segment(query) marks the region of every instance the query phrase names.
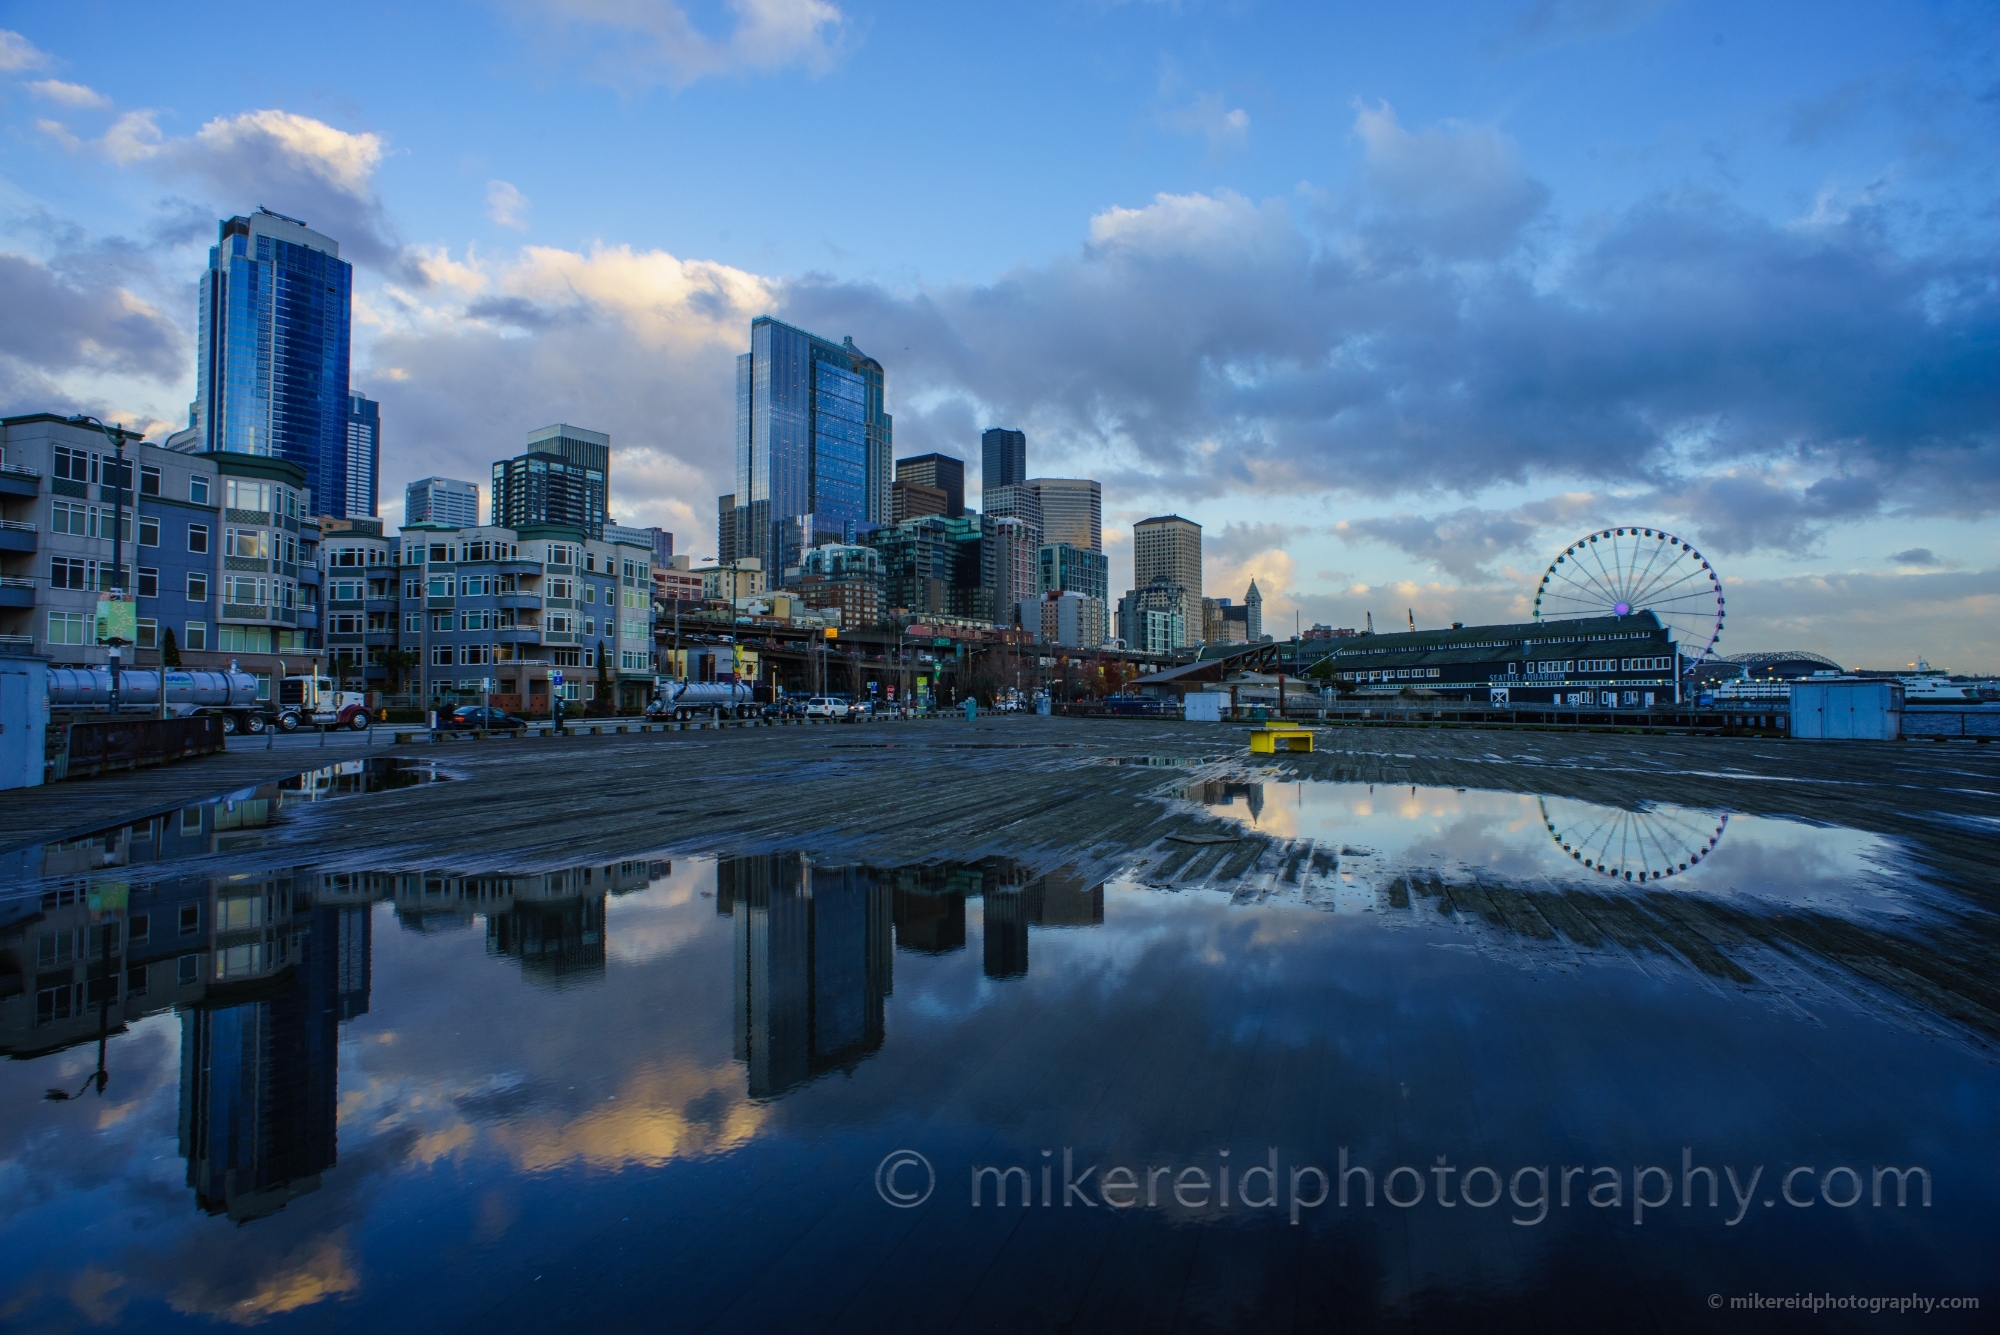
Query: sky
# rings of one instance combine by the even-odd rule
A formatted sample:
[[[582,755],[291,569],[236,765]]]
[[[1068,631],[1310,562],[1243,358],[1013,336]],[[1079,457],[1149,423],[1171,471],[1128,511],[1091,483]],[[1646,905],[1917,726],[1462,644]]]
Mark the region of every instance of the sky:
[[[673,529],[679,552],[715,554],[715,495],[732,487],[733,365],[760,313],[857,345],[884,364],[898,454],[960,454],[976,493],[980,429],[1026,430],[1031,474],[1101,479],[1114,595],[1131,584],[1131,523],[1171,511],[1204,525],[1204,592],[1237,599],[1257,579],[1268,629],[1525,620],[1542,573],[1572,540],[1609,524],[1658,526],[1696,543],[1722,574],[1731,615],[1720,652],[1808,649],[1852,666],[2000,670],[2000,11],[1978,3],[1732,5],[1640,0],[1382,5],[1075,1],[974,7],[817,0],[541,0],[265,8],[254,25],[216,21],[212,7],[0,0],[0,412],[86,412],[163,435],[185,423],[195,375],[196,288],[220,219],[266,205],[335,238],[356,267],[353,387],[383,404],[382,515],[397,522],[405,482],[436,473],[480,482],[537,427],[562,421],[611,433],[614,517]]]

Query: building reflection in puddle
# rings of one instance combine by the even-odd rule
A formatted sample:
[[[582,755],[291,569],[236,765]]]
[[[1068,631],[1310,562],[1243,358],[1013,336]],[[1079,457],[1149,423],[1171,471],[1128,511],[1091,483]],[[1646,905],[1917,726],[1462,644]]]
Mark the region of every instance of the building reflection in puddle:
[[[982,898],[983,974],[992,979],[1024,978],[1029,969],[1029,927],[1088,926],[1103,923],[1103,889],[1065,871],[1038,876],[1022,865],[1000,857],[967,864],[918,865],[886,870],[857,866],[820,866],[796,852],[721,859],[717,866],[716,913],[734,919],[737,1058],[745,1063],[752,1097],[775,1096],[829,1071],[850,1069],[883,1045],[885,1001],[893,992],[893,946],[921,955],[942,955],[966,948],[966,899]]]

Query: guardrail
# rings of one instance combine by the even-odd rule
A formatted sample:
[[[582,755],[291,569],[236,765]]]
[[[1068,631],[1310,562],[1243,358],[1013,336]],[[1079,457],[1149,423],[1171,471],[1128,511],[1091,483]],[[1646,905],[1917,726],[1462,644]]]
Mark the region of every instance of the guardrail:
[[[36,524],[30,522],[7,520],[0,520],[0,530],[27,532],[37,532]]]

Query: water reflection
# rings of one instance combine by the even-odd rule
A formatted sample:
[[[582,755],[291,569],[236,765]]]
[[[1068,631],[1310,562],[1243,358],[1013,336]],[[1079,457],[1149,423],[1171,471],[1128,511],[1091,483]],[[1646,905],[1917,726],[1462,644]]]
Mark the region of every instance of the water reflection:
[[[1284,1293],[1388,1323],[1466,1327],[1479,1304],[1536,1302],[1538,1318],[1646,1293],[1670,1299],[1856,1275],[1977,1291],[1993,1201],[1992,1066],[1863,1014],[1825,1011],[1789,976],[1781,1011],[1714,983],[1774,940],[1795,960],[1862,957],[1919,970],[1889,938],[1792,905],[1893,852],[1843,831],[1742,819],[1670,884],[1612,883],[1553,838],[1614,817],[1511,794],[1223,783],[1189,791],[1202,816],[1235,822],[1224,842],[1180,844],[1188,883],[1046,870],[1007,858],[883,868],[780,854],[675,862],[649,858],[505,876],[186,870],[163,864],[80,862],[21,901],[0,943],[0,1043],[0,1168],[10,1175],[0,1281],[18,1325],[166,1327],[183,1318],[415,1327],[504,1304],[505,1324],[732,1329],[927,1326],[931,1312],[977,1312],[990,1328],[1114,1328],[1144,1299],[1143,1324],[1234,1330],[1298,1317]],[[1579,1203],[1537,1230],[1466,1210],[1318,1212],[1295,1229],[1271,1216],[967,1209],[968,1164],[1095,1162],[1255,1162],[1278,1143],[1289,1161],[1408,1163],[1677,1162],[1687,1143],[1708,1160],[1745,1164],[1926,1162],[1939,1185],[1934,1213],[1798,1211],[1752,1237],[1689,1209],[1630,1221]],[[868,1186],[880,1156],[905,1145],[935,1158],[942,1188],[926,1211],[892,1211]],[[1575,1298],[1577,1275],[1602,1276],[1603,1292]],[[98,1044],[106,1082],[83,1081]]]

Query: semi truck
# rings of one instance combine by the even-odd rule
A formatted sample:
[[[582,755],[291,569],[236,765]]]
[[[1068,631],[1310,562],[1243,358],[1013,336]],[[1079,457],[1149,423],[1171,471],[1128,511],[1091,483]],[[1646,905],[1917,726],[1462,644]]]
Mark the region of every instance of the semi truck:
[[[286,733],[311,723],[365,730],[370,725],[363,695],[334,691],[331,679],[305,676],[286,677],[280,684],[277,704],[259,699],[259,679],[232,668],[227,670],[166,670],[166,713],[180,718],[205,713],[221,715],[224,733],[257,735],[273,724]],[[109,709],[111,698],[111,675],[106,668],[53,668],[48,673],[50,707],[77,709]],[[154,713],[160,712],[160,671],[135,668],[118,672],[118,701],[121,712]]]
[[[364,694],[339,691],[334,681],[323,676],[302,674],[285,677],[279,684],[279,699],[275,719],[280,730],[289,733],[307,725],[347,727],[358,731],[367,729],[370,722]]]
[[[685,682],[656,677],[654,695],[647,708],[647,714],[654,717],[667,716],[684,721],[699,714],[708,714],[718,719],[726,717],[748,717],[758,707],[757,688],[750,684],[739,682]]]

